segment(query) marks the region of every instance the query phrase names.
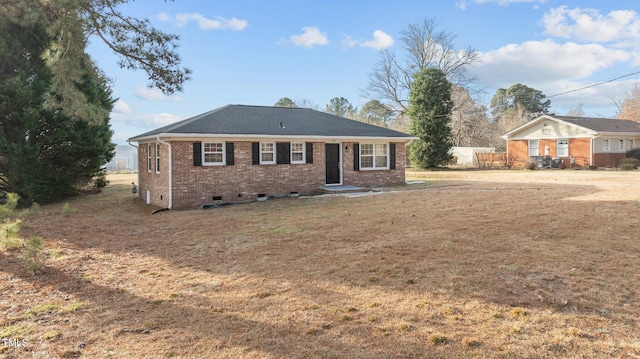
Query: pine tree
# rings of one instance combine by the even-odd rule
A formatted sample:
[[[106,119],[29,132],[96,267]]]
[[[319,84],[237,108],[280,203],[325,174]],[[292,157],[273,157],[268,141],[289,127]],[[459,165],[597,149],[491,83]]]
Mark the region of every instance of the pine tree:
[[[447,80],[446,75],[443,71],[433,68],[426,68],[415,74],[411,87],[408,112],[411,119],[411,133],[419,139],[413,141],[410,148],[410,159],[417,168],[425,168],[438,167],[444,165],[451,159],[450,150],[452,146],[451,141],[451,130],[449,126],[453,104],[451,97],[451,83]]]

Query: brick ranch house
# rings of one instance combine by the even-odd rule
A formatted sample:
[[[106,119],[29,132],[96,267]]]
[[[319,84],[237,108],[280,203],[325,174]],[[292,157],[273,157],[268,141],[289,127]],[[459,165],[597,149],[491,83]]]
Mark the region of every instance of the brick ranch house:
[[[297,108],[233,105],[228,105],[203,114],[133,137],[129,141],[138,143],[139,173],[139,192],[146,203],[165,208],[183,209],[198,208],[211,203],[252,201],[262,197],[311,193],[326,186],[349,185],[366,187],[405,184],[405,146],[413,137],[403,133],[309,109]]]
[[[626,156],[626,151],[636,147],[640,146],[640,123],[628,120],[596,118],[572,117],[549,115],[542,115],[506,133],[501,137],[507,140],[507,156],[512,162],[514,167],[526,167],[531,161],[545,161],[561,168],[578,165],[584,167],[592,166],[601,167],[616,167],[618,161]]]

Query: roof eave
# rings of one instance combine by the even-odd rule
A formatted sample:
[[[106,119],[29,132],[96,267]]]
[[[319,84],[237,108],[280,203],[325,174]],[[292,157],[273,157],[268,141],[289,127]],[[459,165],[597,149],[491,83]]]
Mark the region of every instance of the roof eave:
[[[376,141],[390,141],[409,142],[419,138],[412,136],[403,137],[397,136],[330,136],[308,135],[267,135],[245,134],[199,134],[187,133],[183,134],[169,133],[160,133],[151,135],[132,137],[127,141],[140,143],[161,138],[165,141],[191,139],[198,139],[202,138],[215,139],[224,139],[255,140],[280,140],[289,138],[310,141],[325,141],[329,140],[334,141],[371,140]]]

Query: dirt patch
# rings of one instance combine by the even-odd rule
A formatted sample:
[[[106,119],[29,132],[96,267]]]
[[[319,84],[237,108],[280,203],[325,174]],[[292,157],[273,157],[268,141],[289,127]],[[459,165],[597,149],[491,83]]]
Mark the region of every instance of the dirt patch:
[[[73,213],[62,213],[63,204],[42,206],[40,213],[25,219],[24,236],[38,234],[44,238],[49,256],[44,273],[33,276],[26,271],[17,252],[0,251],[0,337],[28,340],[26,347],[0,346],[0,353],[8,358],[67,357],[139,358],[150,357],[284,358],[485,357],[640,357],[638,283],[640,268],[640,247],[638,240],[640,193],[638,172],[563,171],[464,171],[408,173],[408,178],[426,182],[376,196],[289,198],[204,210],[151,213],[154,209],[133,198],[129,186],[136,176],[116,175],[102,193],[69,200]]]

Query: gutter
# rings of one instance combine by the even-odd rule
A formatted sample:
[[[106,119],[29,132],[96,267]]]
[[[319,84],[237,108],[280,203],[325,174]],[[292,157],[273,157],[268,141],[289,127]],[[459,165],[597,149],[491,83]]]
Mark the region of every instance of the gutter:
[[[168,148],[168,193],[168,198],[169,196],[168,203],[169,201],[167,209],[172,209],[172,148],[170,143],[162,141],[160,137],[156,137],[157,142],[158,142],[167,146]]]

